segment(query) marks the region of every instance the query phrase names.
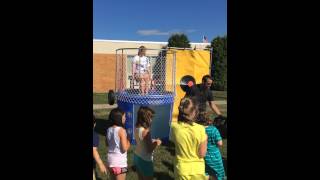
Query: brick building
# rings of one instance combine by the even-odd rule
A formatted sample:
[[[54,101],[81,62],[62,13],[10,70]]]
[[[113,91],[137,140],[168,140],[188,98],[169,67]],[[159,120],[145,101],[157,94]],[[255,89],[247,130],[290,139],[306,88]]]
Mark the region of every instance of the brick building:
[[[106,40],[94,39],[93,42],[93,91],[97,93],[107,92],[111,89],[115,90],[115,83],[116,53],[116,49],[123,48],[137,48],[143,45],[147,48],[154,49],[160,49],[168,43],[164,42],[140,41],[133,41],[111,40]],[[190,43],[192,48],[204,48],[211,43]]]

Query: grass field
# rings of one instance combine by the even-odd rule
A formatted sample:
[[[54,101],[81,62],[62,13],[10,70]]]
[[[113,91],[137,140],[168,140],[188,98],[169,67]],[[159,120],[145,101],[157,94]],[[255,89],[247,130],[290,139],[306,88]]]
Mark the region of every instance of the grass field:
[[[155,172],[154,179],[161,180],[169,180],[173,179],[173,167],[174,149],[175,148],[163,145],[156,149],[154,153],[154,170]],[[99,134],[100,140],[100,145],[98,149],[100,154],[103,161],[106,162],[107,147],[105,143],[105,137],[104,135],[105,129],[109,124],[107,119],[110,109],[101,109],[99,110],[94,110],[94,114],[95,114],[97,119],[96,130]],[[133,160],[133,151],[135,147],[131,146],[130,150],[128,152],[128,162],[129,168],[132,164]],[[221,150],[222,154],[226,162],[227,156],[227,139],[223,140],[224,145]],[[137,174],[131,171],[127,175],[127,179],[134,180],[138,179]],[[109,179],[107,176],[102,174],[97,170],[97,179],[105,180]],[[219,107],[225,116],[227,112],[227,105],[220,105]],[[96,95],[96,102],[103,102],[98,99],[104,96],[102,95]]]
[[[107,104],[107,94],[109,93],[93,93],[93,104]]]
[[[217,100],[227,100],[227,91],[213,91],[214,99]]]

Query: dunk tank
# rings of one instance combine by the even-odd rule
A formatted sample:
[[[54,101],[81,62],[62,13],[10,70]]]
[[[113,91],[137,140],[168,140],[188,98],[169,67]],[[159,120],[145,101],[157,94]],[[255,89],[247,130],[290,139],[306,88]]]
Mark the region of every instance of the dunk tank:
[[[115,91],[109,91],[109,105],[116,102],[112,99],[116,99],[117,106],[126,112],[126,120],[125,127],[131,143],[135,145],[135,141],[133,133],[137,119],[137,111],[142,106],[147,106],[155,111],[155,115],[152,121],[151,130],[151,135],[153,139],[160,138],[163,143],[167,143],[169,138],[171,122],[177,122],[178,112],[178,106],[180,101],[185,95],[186,90],[191,86],[197,83],[200,83],[203,76],[210,73],[211,61],[211,49],[196,50],[185,48],[151,49],[146,48],[146,55],[147,59],[150,64],[151,76],[151,80],[149,84],[149,91],[145,94],[141,93],[140,88],[140,82],[136,80],[133,71],[134,66],[133,65],[134,59],[138,52],[139,48],[122,48],[116,50],[116,78]]]
[[[147,93],[141,93],[140,81],[135,78],[133,68],[134,70],[134,58],[138,58],[139,62],[141,57],[137,56],[139,48],[125,48],[116,50],[116,81],[115,88],[116,86],[115,99],[116,97],[118,107],[126,112],[126,120],[125,127],[131,143],[135,144],[135,141],[133,133],[135,128],[135,124],[137,120],[137,115],[138,109],[142,106],[147,106],[155,111],[155,115],[152,120],[151,129],[151,137],[155,139],[160,138],[164,143],[168,142],[169,137],[173,106],[175,94],[175,87],[176,85],[174,76],[175,74],[175,52],[167,49],[145,49],[146,51],[145,59],[149,65],[150,75],[150,81],[146,85],[148,89]]]

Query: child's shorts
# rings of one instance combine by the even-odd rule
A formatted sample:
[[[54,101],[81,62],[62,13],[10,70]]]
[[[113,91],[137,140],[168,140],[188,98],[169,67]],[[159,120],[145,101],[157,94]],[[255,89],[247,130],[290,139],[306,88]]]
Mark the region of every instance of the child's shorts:
[[[224,169],[221,169],[223,170],[217,172],[217,171],[214,170],[214,168],[209,166],[210,165],[205,164],[205,174],[209,176],[215,176],[216,178],[216,179],[220,180],[224,179],[225,175]]]
[[[126,167],[109,167],[109,172],[114,175],[116,176],[117,175],[124,174],[122,173],[127,173],[128,172],[128,168]]]
[[[211,167],[209,165],[205,164],[205,174],[208,175],[212,176],[216,176],[216,174],[215,170]]]
[[[139,157],[138,155],[134,154],[134,159],[133,163],[136,168],[139,172],[140,173],[144,176],[150,176],[152,177],[154,173],[153,166],[153,165],[152,161],[146,161]]]

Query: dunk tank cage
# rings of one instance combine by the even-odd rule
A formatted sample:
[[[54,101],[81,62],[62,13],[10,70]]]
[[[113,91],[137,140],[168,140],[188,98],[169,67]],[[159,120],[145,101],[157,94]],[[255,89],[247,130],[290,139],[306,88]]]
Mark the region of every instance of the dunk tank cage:
[[[118,107],[126,112],[126,121],[125,126],[131,143],[135,144],[134,132],[135,124],[137,120],[137,115],[138,109],[142,106],[148,106],[156,112],[152,122],[151,129],[152,134],[151,135],[152,138],[160,138],[164,143],[168,142],[170,131],[171,120],[176,87],[175,76],[175,68],[176,62],[175,51],[166,49],[151,49],[145,48],[146,52],[147,62],[149,63],[151,71],[151,80],[147,84],[149,88],[149,92],[146,94],[142,94],[140,90],[140,82],[135,77],[133,73],[133,65],[134,57],[137,56],[139,48],[122,48],[116,50],[116,70],[115,99],[116,97]]]

